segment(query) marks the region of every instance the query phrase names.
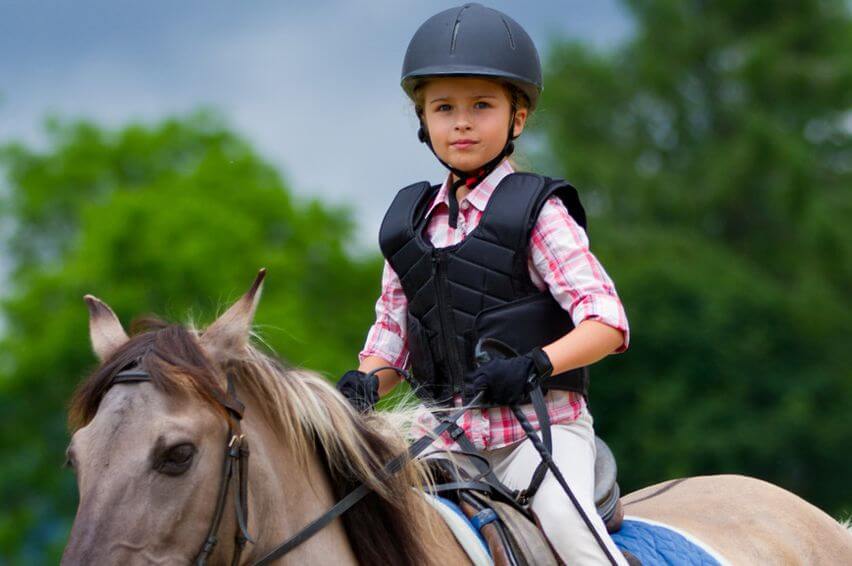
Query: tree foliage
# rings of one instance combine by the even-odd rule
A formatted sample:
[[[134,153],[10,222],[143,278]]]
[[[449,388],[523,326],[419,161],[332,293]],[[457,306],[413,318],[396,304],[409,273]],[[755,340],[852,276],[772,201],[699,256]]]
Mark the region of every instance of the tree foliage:
[[[772,481],[835,513],[851,512],[852,432],[852,356],[846,342],[852,334],[852,223],[852,24],[847,3],[837,0],[807,0],[802,2],[633,0],[626,3],[635,20],[635,35],[615,49],[600,51],[575,42],[559,41],[549,49],[544,96],[536,122],[551,174],[561,173],[578,186],[590,214],[592,247],[616,282],[631,322],[632,346],[626,354],[611,357],[593,368],[591,402],[598,429],[618,454],[624,492],[675,476],[728,472],[749,474]],[[380,259],[351,257],[346,247],[355,227],[346,211],[294,198],[276,170],[214,116],[204,114],[110,131],[87,122],[51,122],[41,150],[14,142],[0,146],[5,185],[0,186],[0,234],[9,286],[0,292],[0,442],[6,456],[0,464],[0,564],[56,563],[77,504],[73,478],[60,468],[67,439],[63,408],[75,383],[96,363],[89,350],[84,292],[104,298],[123,320],[150,311],[184,322],[186,312],[204,325],[241,293],[261,265],[270,269],[258,321],[268,343],[290,362],[338,375],[352,364],[373,316],[371,307],[379,287]]]
[[[127,326],[131,317],[150,311],[184,323],[187,312],[203,326],[243,292],[261,266],[270,270],[257,322],[266,341],[288,361],[337,375],[352,365],[372,317],[371,306],[378,290],[379,260],[352,258],[345,249],[354,227],[346,211],[333,209],[316,201],[298,202],[282,182],[279,173],[211,115],[205,113],[152,126],[133,125],[111,132],[85,122],[51,124],[48,147],[40,152],[17,143],[2,147],[9,188],[2,197],[3,222],[12,224],[6,259],[11,262],[11,286],[1,299],[6,333],[0,342],[0,438],[7,456],[0,465],[0,496],[5,504],[0,519],[0,556],[17,556],[20,563],[56,562],[77,502],[72,474],[60,468],[68,438],[64,423],[65,404],[75,383],[96,364],[88,341],[87,312],[81,296],[88,292],[107,300]]]
[[[852,355],[846,342],[852,334],[852,314],[847,290],[852,289],[852,70],[852,23],[846,2],[836,1],[779,2],[635,0],[626,3],[636,22],[635,36],[615,49],[601,52],[575,42],[561,41],[550,50],[539,125],[549,161],[578,186],[592,216],[590,233],[594,248],[612,274],[627,309],[633,335],[632,349],[593,368],[592,402],[599,429],[619,454],[622,486],[631,489],[670,477],[723,472],[747,473],[775,482],[834,512],[851,511],[852,433]]]

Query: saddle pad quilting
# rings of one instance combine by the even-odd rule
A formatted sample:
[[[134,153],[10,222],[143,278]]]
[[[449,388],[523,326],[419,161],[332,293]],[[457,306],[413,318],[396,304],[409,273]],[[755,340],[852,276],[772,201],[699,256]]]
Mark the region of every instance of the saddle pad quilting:
[[[633,554],[644,564],[654,565],[723,566],[727,563],[713,551],[693,538],[668,526],[652,521],[628,516],[624,519],[621,529],[611,536],[618,547]]]

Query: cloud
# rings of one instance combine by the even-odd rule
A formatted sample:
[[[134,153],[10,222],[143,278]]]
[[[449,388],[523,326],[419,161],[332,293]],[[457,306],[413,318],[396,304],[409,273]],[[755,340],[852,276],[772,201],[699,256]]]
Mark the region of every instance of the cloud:
[[[131,119],[151,120],[209,105],[222,111],[233,126],[284,172],[296,192],[352,206],[359,218],[361,247],[375,252],[377,228],[387,206],[398,188],[421,179],[441,180],[445,172],[415,137],[416,123],[398,83],[400,66],[410,36],[427,17],[457,2],[324,1],[308,3],[254,2],[249,4],[218,1],[152,2],[137,5],[99,0],[81,7],[75,3],[56,3],[48,13],[42,5],[20,3],[0,27],[0,46],[5,55],[0,62],[0,137],[40,141],[39,124],[48,111],[64,116],[84,116],[115,127]],[[488,3],[519,20],[542,48],[550,36],[569,34],[607,45],[630,31],[625,17],[612,2],[540,1],[533,10],[519,11],[520,3],[501,1]]]

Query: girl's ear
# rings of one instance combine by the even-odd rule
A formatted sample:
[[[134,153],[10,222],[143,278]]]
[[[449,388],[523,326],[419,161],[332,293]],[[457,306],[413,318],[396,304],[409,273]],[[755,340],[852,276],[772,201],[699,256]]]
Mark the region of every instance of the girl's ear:
[[[530,111],[525,107],[519,107],[515,112],[514,118],[513,133],[513,137],[516,138],[520,136],[523,130]]]

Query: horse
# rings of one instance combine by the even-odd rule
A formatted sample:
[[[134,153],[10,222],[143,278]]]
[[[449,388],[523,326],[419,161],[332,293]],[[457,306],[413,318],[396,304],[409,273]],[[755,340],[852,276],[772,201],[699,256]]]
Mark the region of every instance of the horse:
[[[422,492],[432,481],[427,467],[416,459],[405,459],[396,473],[387,473],[386,463],[406,452],[407,442],[395,411],[360,414],[318,373],[288,366],[252,343],[251,329],[266,272],[262,269],[249,290],[204,331],[147,317],[135,320],[128,335],[109,305],[88,294],[90,342],[101,365],[76,388],[69,405],[68,422],[72,436],[66,460],[75,473],[80,502],[61,564],[257,564],[284,540],[303,537],[275,564],[420,564],[442,566],[471,563],[467,555]],[[852,534],[826,514],[791,493],[757,479],[740,476],[706,476],[666,482],[623,496],[624,509],[631,515],[664,522],[698,538],[731,564],[834,564],[852,558]],[[306,537],[304,528],[361,485],[368,495]]]

